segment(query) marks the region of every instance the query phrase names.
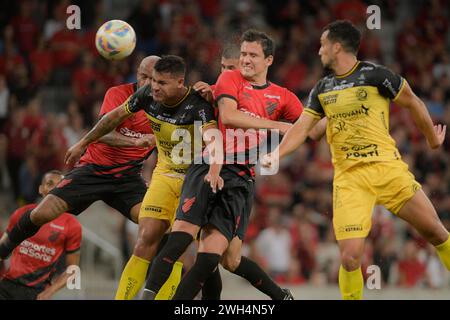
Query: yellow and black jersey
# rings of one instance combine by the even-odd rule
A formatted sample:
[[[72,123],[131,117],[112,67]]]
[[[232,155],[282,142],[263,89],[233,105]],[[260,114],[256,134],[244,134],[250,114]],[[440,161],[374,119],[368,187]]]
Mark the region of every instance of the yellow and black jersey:
[[[162,174],[172,176],[177,176],[184,175],[187,169],[193,160],[194,154],[201,153],[203,145],[200,130],[205,127],[216,123],[214,112],[214,108],[194,90],[189,87],[183,98],[177,103],[173,105],[167,105],[153,100],[149,86],[145,86],[136,91],[125,104],[125,109],[130,113],[134,113],[140,110],[144,110],[150,121],[152,129],[156,139],[156,144],[158,152],[158,159],[155,171]]]
[[[395,142],[389,134],[389,110],[390,100],[396,100],[406,83],[405,79],[386,68],[369,62],[358,61],[354,67],[347,73],[343,75],[329,75],[320,80],[313,89],[310,94],[304,111],[310,115],[317,118],[327,117],[327,140],[330,145],[334,167],[337,172],[341,172],[361,162],[386,161],[400,159],[400,155],[396,147]]]

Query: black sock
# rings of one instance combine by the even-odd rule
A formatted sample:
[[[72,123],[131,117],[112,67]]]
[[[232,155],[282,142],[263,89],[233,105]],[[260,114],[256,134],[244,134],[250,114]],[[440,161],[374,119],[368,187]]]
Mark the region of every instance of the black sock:
[[[154,298],[160,289],[168,279],[172,271],[173,265],[189,246],[193,239],[193,238],[189,233],[183,232],[171,232],[167,242],[163,247],[161,251],[154,260],[154,262],[151,267],[148,279],[144,290],[143,299],[149,300]]]
[[[222,281],[219,269],[219,267],[217,267],[215,271],[211,274],[204,284],[204,285],[202,289],[202,300],[220,300],[221,293],[222,289]]]
[[[282,290],[261,268],[261,267],[251,260],[246,257],[242,256],[241,261],[239,265],[233,273],[244,278],[250,282],[253,286],[270,297],[274,300],[283,300],[285,294]]]
[[[36,225],[31,221],[31,211],[26,211],[21,217],[17,223],[9,233],[6,239],[0,243],[0,259],[6,259],[11,253],[21,242],[30,237],[36,234],[41,227]]]
[[[207,253],[202,252],[198,253],[196,261],[193,266],[181,281],[173,298],[173,300],[193,300],[202,288],[204,284],[218,266],[221,257],[219,254]]]

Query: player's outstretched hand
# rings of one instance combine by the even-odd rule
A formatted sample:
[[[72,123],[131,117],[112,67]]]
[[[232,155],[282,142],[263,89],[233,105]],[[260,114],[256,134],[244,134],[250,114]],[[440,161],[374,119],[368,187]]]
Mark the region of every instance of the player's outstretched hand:
[[[138,139],[136,139],[135,144],[136,147],[142,147],[142,148],[155,146],[156,144],[156,139],[154,135],[152,134],[147,134],[142,137]]]
[[[197,91],[204,99],[211,103],[213,102],[213,93],[210,85],[204,82],[200,81],[199,81],[194,84],[193,89]]]
[[[437,139],[438,140],[434,143],[432,143],[428,142],[430,146],[432,149],[436,149],[440,147],[443,143],[445,139],[446,131],[447,128],[446,125],[437,124],[439,125],[434,125],[434,131],[436,135]]]
[[[220,176],[219,174],[215,174],[210,172],[208,172],[205,176],[204,180],[209,183],[211,187],[213,192],[216,193],[217,191],[222,189],[224,185],[224,181],[223,180]]]
[[[70,166],[71,167],[77,162],[84,152],[86,148],[79,142],[70,147],[66,153],[64,161],[66,165]]]

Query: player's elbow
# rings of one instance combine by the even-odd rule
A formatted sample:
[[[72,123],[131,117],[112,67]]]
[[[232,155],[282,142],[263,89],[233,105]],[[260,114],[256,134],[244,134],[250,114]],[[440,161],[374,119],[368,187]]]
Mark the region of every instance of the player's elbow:
[[[222,123],[223,124],[228,126],[232,126],[233,124],[233,112],[227,111],[223,112],[220,112],[219,115],[220,119]]]

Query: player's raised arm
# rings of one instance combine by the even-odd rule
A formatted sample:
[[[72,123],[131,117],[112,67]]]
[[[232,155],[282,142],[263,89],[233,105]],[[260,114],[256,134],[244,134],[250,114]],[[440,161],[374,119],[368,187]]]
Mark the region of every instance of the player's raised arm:
[[[303,113],[300,117],[295,123],[292,128],[287,131],[282,140],[279,146],[272,152],[263,157],[261,164],[265,167],[270,167],[274,162],[282,159],[282,158],[296,150],[300,145],[304,143],[311,129],[315,126],[318,121],[318,119],[314,117],[307,113]],[[273,159],[276,155],[279,159]]]
[[[438,148],[443,142],[445,138],[446,130],[446,125],[433,125],[431,117],[424,103],[421,99],[417,97],[410,87],[408,83],[405,81],[404,87],[395,100],[395,103],[409,110],[414,120],[414,121],[426,138],[429,145],[432,149]]]
[[[242,112],[238,110],[237,106],[237,102],[233,99],[228,97],[219,97],[217,104],[219,108],[219,116],[223,124],[228,126],[245,129],[279,129],[283,134],[287,132],[292,125],[288,123],[275,121],[266,119],[253,117]]]
[[[140,110],[146,102],[150,89],[148,85],[146,85],[138,90],[121,106],[105,114],[87,134],[67,151],[65,158],[65,163],[69,165],[73,165],[83,153],[89,144],[98,140],[105,135],[110,132],[126,119],[136,112]]]

